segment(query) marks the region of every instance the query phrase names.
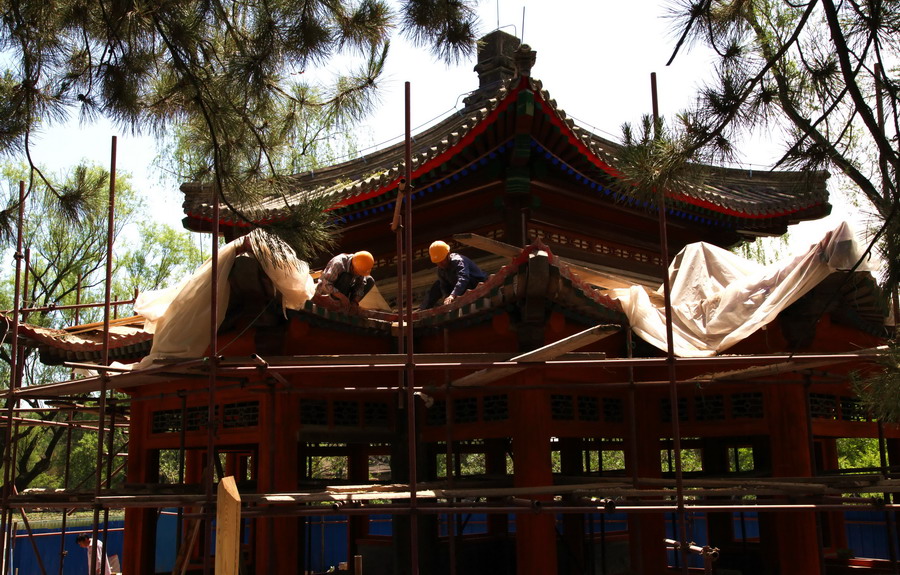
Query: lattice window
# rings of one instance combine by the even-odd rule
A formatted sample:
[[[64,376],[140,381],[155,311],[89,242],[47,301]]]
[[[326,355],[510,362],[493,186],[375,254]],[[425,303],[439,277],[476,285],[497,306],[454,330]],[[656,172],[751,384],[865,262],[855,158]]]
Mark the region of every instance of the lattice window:
[[[483,397],[483,421],[501,421],[509,419],[508,395],[503,394],[501,395],[491,395]]]
[[[572,246],[578,248],[582,250],[588,250],[590,247],[590,243],[585,240],[577,238],[572,238]]]
[[[151,433],[155,434],[160,433],[171,433],[180,431],[181,427],[181,409],[174,410],[162,410],[153,412],[151,424]]]
[[[671,400],[667,398],[660,399],[661,419],[662,422],[671,422]],[[688,421],[688,405],[687,398],[682,397],[678,399],[678,413],[679,421]]]
[[[185,427],[186,431],[196,431],[207,426],[208,422],[208,408],[205,406],[195,406],[187,409],[187,415]],[[218,406],[215,406],[215,412],[218,413]]]
[[[348,401],[333,401],[333,420],[335,426],[350,426],[354,427],[359,425],[359,403]]]
[[[761,392],[751,392],[747,393],[736,393],[731,396],[732,418],[740,418],[759,419],[763,417],[764,408],[763,403],[763,396]]]
[[[623,400],[620,398],[603,398],[603,405],[604,421],[611,423],[620,423],[624,421],[624,415]]]
[[[477,398],[460,398],[455,400],[453,405],[454,409],[454,423],[470,423],[478,421],[478,413]]]
[[[328,419],[327,400],[302,400],[300,406],[301,423],[304,425],[328,425]]]
[[[426,424],[430,426],[441,426],[446,425],[447,421],[446,416],[446,400],[435,400],[434,404],[427,411],[426,420]]]
[[[598,398],[590,396],[578,396],[577,400],[578,408],[578,418],[582,421],[600,421],[599,402]]]
[[[259,425],[259,401],[244,402],[225,404],[223,412],[224,415],[223,422],[223,428],[236,428],[255,427]]]
[[[387,403],[377,402],[364,402],[364,425],[368,427],[385,427],[389,426],[389,407]]]
[[[694,410],[696,421],[716,421],[725,419],[724,395],[712,395],[710,396],[702,396],[694,398]]]
[[[573,396],[569,395],[551,395],[551,404],[552,420],[574,420],[574,411]]]
[[[837,419],[837,397],[830,394],[809,393],[809,398],[810,410],[812,418],[825,419]]]
[[[858,399],[852,397],[842,396],[840,399],[841,419],[846,421],[865,422],[869,420],[868,414],[865,411],[861,403]]]

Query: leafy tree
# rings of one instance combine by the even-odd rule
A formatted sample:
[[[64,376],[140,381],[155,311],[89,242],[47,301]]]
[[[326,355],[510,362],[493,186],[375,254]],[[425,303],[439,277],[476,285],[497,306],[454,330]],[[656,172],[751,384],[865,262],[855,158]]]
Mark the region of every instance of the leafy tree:
[[[672,14],[679,37],[672,59],[683,46],[695,42],[711,49],[717,58],[715,80],[702,89],[696,107],[680,117],[681,126],[691,141],[684,152],[719,157],[733,155],[736,140],[753,128],[783,134],[784,148],[776,166],[811,170],[828,168],[839,171],[863,193],[883,221],[881,246],[885,261],[891,264],[885,278],[887,287],[896,287],[900,272],[900,219],[898,215],[900,152],[895,144],[900,127],[896,62],[900,37],[900,4],[893,2],[836,2],[832,0],[678,0],[672,4]]]
[[[698,44],[710,50],[716,59],[714,80],[701,88],[695,107],[678,117],[677,138],[664,138],[655,132],[654,139],[676,140],[678,145],[657,157],[653,165],[670,179],[684,175],[687,160],[733,158],[737,141],[754,130],[781,135],[783,147],[773,167],[807,170],[831,169],[860,191],[882,222],[872,240],[887,265],[882,277],[886,290],[896,296],[900,276],[900,151],[896,144],[900,129],[899,84],[896,64],[900,49],[900,3],[879,1],[791,0],[672,0],[671,14],[678,39],[672,59],[687,45]],[[896,401],[878,401],[896,396],[900,378],[895,348],[885,362],[884,371],[857,386],[876,417],[885,421],[897,421]],[[661,177],[651,171],[637,169],[639,182]]]
[[[190,136],[194,173],[212,186],[232,209],[247,206],[263,195],[278,197],[291,188],[282,171],[292,166],[282,153],[287,146],[306,151],[333,131],[352,125],[371,109],[395,29],[449,62],[475,50],[475,0],[403,0],[397,4],[382,0],[283,0],[265,1],[141,0],[123,3],[106,0],[1,0],[0,41],[7,65],[0,79],[0,149],[29,152],[32,133],[76,110],[86,122],[103,115],[128,129],[163,134],[178,125]],[[297,207],[277,229],[303,258],[330,235],[320,201]],[[352,57],[356,69],[326,81],[322,78],[338,56]]]
[[[53,188],[36,181],[27,201],[23,231],[24,246],[28,254],[27,282],[22,282],[23,321],[33,325],[57,328],[102,320],[102,309],[94,307],[77,311],[61,307],[81,302],[95,302],[104,300],[109,174],[97,167],[78,166],[70,174],[51,175],[59,183]],[[115,260],[113,299],[130,300],[136,289],[143,291],[170,284],[182,274],[185,268],[199,262],[184,235],[162,226],[143,226]],[[67,412],[45,411],[43,402],[29,402],[33,412],[23,412],[20,416],[47,422],[47,426],[21,425],[16,429],[16,487],[20,490],[33,483],[53,485],[63,478],[63,463],[57,449],[65,443],[65,427],[53,424],[67,419]],[[68,379],[71,373],[65,368],[41,364],[34,349],[24,349],[20,358],[23,385],[34,385]],[[119,239],[130,237],[125,230],[142,206],[126,175],[117,178],[117,215],[114,234]],[[18,189],[13,183],[27,176],[28,168],[4,166],[3,176],[10,184],[7,214],[17,213]],[[14,286],[14,267],[6,267],[0,274],[0,306],[6,310],[13,308]],[[10,348],[4,345],[0,350],[0,386],[8,386],[11,361]],[[91,474],[97,461],[79,463],[76,457],[72,480],[77,481]],[[15,247],[13,229],[6,228],[0,239],[8,255]],[[72,439],[75,447],[96,438],[96,432],[75,431]],[[77,209],[60,199],[71,195],[80,197]],[[77,414],[75,420],[93,420],[96,427],[96,414]],[[6,435],[1,434],[0,444],[5,443]],[[12,226],[17,222],[7,220],[5,224]]]

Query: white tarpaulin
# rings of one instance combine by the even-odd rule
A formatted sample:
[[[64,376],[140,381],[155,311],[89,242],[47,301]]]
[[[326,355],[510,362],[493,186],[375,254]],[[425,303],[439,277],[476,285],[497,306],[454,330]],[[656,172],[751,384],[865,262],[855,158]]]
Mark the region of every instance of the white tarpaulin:
[[[148,367],[156,358],[197,358],[204,354],[210,343],[211,258],[176,287],[152,291],[139,295],[134,307],[136,313],[145,316],[145,329],[155,334],[150,354],[134,368]],[[284,309],[300,309],[314,293],[314,283],[306,263],[296,258],[287,246],[280,246],[278,264],[273,263],[270,244],[281,240],[259,231],[253,231],[248,238],[242,237],[221,247],[218,254],[217,317],[220,325],[228,306],[230,291],[228,279],[240,247],[248,245],[281,297]]]
[[[834,271],[851,269],[863,253],[846,223],[842,223],[804,253],[770,265],[764,265],[749,261],[718,247],[704,243],[689,244],[678,254],[669,268],[669,278],[671,289],[673,335],[675,355],[683,357],[697,357],[712,356],[729,348],[772,321],[780,312],[805,294]],[[609,294],[620,301],[633,329],[641,338],[662,350],[667,350],[664,307],[652,301],[644,289],[636,286],[629,289],[615,289]],[[865,261],[857,270],[872,270]]]

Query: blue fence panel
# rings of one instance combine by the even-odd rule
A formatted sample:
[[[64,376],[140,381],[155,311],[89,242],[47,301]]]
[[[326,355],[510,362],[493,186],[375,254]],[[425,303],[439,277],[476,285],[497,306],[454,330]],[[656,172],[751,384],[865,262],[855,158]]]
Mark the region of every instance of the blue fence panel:
[[[156,536],[155,573],[172,573],[174,569],[177,552],[178,543],[176,539],[177,533],[177,508],[170,508],[162,511],[158,517],[157,522]]]
[[[592,533],[596,535],[602,532],[608,533],[617,533],[626,532],[628,528],[627,523],[627,514],[623,513],[596,513],[588,515],[590,522],[586,522],[585,533]]]
[[[348,517],[343,515],[328,515],[324,516],[308,516],[307,521],[307,532],[310,555],[308,559],[308,564],[312,569],[324,572],[333,567],[337,567],[339,563],[347,561],[348,545]]]
[[[706,514],[701,512],[692,512],[687,514],[686,521],[687,534],[686,539],[689,543],[691,542],[698,546],[703,546],[708,544],[708,535],[706,518]],[[674,514],[666,514],[666,536],[668,539],[679,540],[676,528],[679,522]],[[701,568],[705,565],[702,557],[698,555],[688,553],[688,566]],[[669,566],[681,565],[685,555],[684,553],[679,553],[678,558],[679,562],[674,561],[676,558],[675,551],[670,549],[667,553]]]
[[[743,512],[734,512],[732,515],[732,520],[734,539],[738,541],[743,541],[746,536],[746,540],[758,540],[759,536],[759,529],[758,516],[756,512],[748,511]]]
[[[19,575],[39,575],[41,571],[34,548],[35,544],[47,574],[59,573],[60,562],[64,560],[64,574],[69,575],[88,575],[88,551],[78,546],[75,540],[78,534],[83,533],[90,535],[92,530],[90,526],[74,526],[67,529],[65,540],[64,557],[60,557],[60,533],[58,528],[38,529],[33,530],[34,537],[30,541],[26,530],[18,530],[12,552],[13,556],[12,566],[13,572]],[[107,534],[106,547],[108,556],[117,555],[121,563],[123,555],[123,531],[124,521],[110,521]],[[99,538],[103,540],[103,532],[101,528]]]
[[[488,532],[487,514],[481,513],[477,514],[473,513],[467,513],[465,514],[457,514],[455,525],[456,533],[465,535],[484,534]],[[444,537],[449,535],[449,514],[439,514],[439,536]]]
[[[850,511],[845,513],[845,525],[848,541],[848,547],[853,553],[855,557],[860,557],[878,559],[890,559],[887,535],[886,518],[883,511]]]
[[[371,535],[378,536],[391,536],[393,532],[392,527],[392,515],[386,514],[375,514],[370,516],[368,533]]]

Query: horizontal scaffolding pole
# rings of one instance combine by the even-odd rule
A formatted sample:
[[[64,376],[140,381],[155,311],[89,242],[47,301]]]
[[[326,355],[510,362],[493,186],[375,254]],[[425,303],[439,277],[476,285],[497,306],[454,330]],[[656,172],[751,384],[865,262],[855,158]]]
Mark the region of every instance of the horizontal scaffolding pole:
[[[368,354],[339,356],[282,356],[265,359],[263,364],[257,359],[222,358],[217,369],[218,378],[245,381],[264,378],[269,374],[288,375],[293,374],[338,371],[395,371],[407,368],[406,356],[399,354]],[[589,354],[569,353],[557,359],[540,362],[497,361],[490,359],[480,360],[474,357],[481,354],[465,354],[465,359],[452,354],[425,354],[414,359],[415,370],[510,368],[542,366],[547,368],[600,367],[611,370],[622,368],[663,368],[667,366],[665,357],[643,358],[607,358],[602,354]],[[852,352],[822,354],[733,355],[698,358],[677,358],[678,364],[684,366],[722,365],[746,363],[759,364],[793,362],[799,372],[807,362],[820,366],[827,360],[831,365],[846,362],[873,360],[883,355],[885,348],[880,347]],[[200,358],[176,363],[167,363],[138,371],[124,372],[90,364],[65,363],[66,367],[87,367],[102,372],[119,372],[110,378],[108,388],[121,390],[158,382],[159,377],[177,378],[208,377],[209,358]],[[101,386],[101,375],[71,381],[20,388],[13,394],[19,398],[34,398],[57,397],[98,391]],[[683,382],[698,383],[696,379]]]

